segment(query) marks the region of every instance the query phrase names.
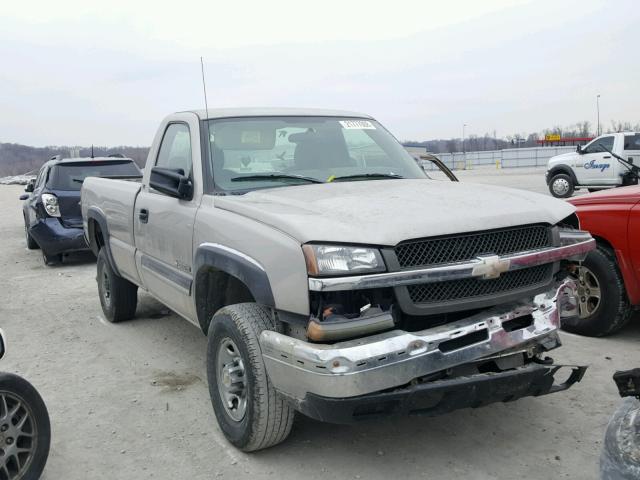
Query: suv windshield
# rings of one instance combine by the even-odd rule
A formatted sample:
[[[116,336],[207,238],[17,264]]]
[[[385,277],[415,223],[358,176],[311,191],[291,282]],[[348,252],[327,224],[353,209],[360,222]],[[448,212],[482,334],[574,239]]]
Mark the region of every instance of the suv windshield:
[[[107,161],[95,160],[90,161],[57,164],[52,167],[47,184],[47,187],[53,190],[78,191],[82,188],[82,183],[86,177],[106,177],[134,177],[141,176],[141,172],[132,160],[125,160],[117,161],[111,160]]]
[[[395,139],[390,133],[374,120],[354,118],[326,117],[248,117],[240,118],[209,120],[212,169],[217,191],[230,192],[245,192],[254,189],[317,183],[371,180],[392,180],[400,178],[428,178],[412,157]]]

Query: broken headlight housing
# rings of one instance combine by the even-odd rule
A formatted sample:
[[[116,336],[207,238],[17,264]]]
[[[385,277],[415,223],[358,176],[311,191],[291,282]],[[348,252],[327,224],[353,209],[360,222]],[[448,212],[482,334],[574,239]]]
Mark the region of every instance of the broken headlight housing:
[[[386,269],[382,256],[377,249],[357,246],[304,244],[303,249],[306,262],[308,274],[314,276],[347,275],[354,274],[384,272]]]
[[[59,217],[61,216],[57,197],[52,194],[44,193],[41,195],[43,206],[47,214],[52,217]]]

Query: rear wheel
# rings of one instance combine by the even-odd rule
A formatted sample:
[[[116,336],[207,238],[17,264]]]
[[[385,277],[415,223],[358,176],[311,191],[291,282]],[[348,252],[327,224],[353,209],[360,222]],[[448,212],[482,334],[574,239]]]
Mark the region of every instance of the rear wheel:
[[[63,255],[61,254],[49,254],[42,250],[42,255],[44,264],[47,266],[51,266],[60,264],[62,261]]]
[[[603,336],[611,334],[623,328],[629,320],[632,312],[624,287],[622,276],[618,269],[614,255],[603,247],[599,247],[589,253],[584,261],[577,269],[574,275],[577,285],[577,296],[579,311],[578,317],[569,318],[562,321],[562,328],[567,331],[588,336]]]
[[[0,376],[0,478],[8,480],[20,480],[39,479],[44,468],[48,457],[50,443],[50,423],[48,413],[43,400],[35,388],[26,380],[16,375],[2,372]]]
[[[137,305],[137,291],[138,287],[134,284],[116,274],[112,269],[107,259],[106,252],[103,247],[100,251],[97,258],[97,279],[99,296],[103,312],[107,320],[114,323],[130,319],[134,317]]]
[[[253,303],[243,303],[222,308],[214,316],[210,324],[208,334],[207,371],[210,395],[217,420],[226,438],[236,447],[245,451],[254,451],[270,447],[284,441],[291,431],[295,412],[287,402],[276,391],[267,375],[258,338],[263,330],[275,330],[276,325],[268,309]]]
[[[39,248],[39,247],[37,243],[30,234],[28,230],[28,226],[25,219],[25,228],[24,226],[25,232],[25,236],[27,248],[30,250],[34,250]]]
[[[549,190],[552,195],[557,198],[567,198],[571,196],[574,192],[575,186],[570,176],[564,173],[562,174],[557,174],[552,177],[549,183]]]

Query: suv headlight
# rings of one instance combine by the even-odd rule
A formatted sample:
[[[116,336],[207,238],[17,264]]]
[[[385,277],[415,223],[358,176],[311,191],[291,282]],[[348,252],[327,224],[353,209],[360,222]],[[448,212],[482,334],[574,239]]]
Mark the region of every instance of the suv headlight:
[[[61,217],[60,213],[58,201],[57,197],[52,194],[43,193],[41,196],[44,208],[46,212],[49,216],[56,217]]]
[[[302,246],[306,262],[308,273],[311,276],[346,275],[350,274],[382,272],[386,270],[382,257],[379,250],[365,247],[334,245],[323,245],[307,244]]]

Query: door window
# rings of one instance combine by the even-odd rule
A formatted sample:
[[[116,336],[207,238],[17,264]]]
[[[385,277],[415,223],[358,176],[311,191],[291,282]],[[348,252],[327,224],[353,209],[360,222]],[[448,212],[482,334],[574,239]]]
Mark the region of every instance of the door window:
[[[192,168],[191,143],[189,129],[187,125],[180,123],[169,124],[165,132],[155,166],[177,170],[182,170],[182,175],[191,176]]]
[[[633,135],[625,135],[624,138],[624,150],[640,150],[640,134],[637,133]]]
[[[611,151],[613,148],[614,140],[614,136],[606,136],[595,140],[585,147],[584,153],[600,153],[607,151],[601,147],[603,146],[607,148],[606,149]]]

